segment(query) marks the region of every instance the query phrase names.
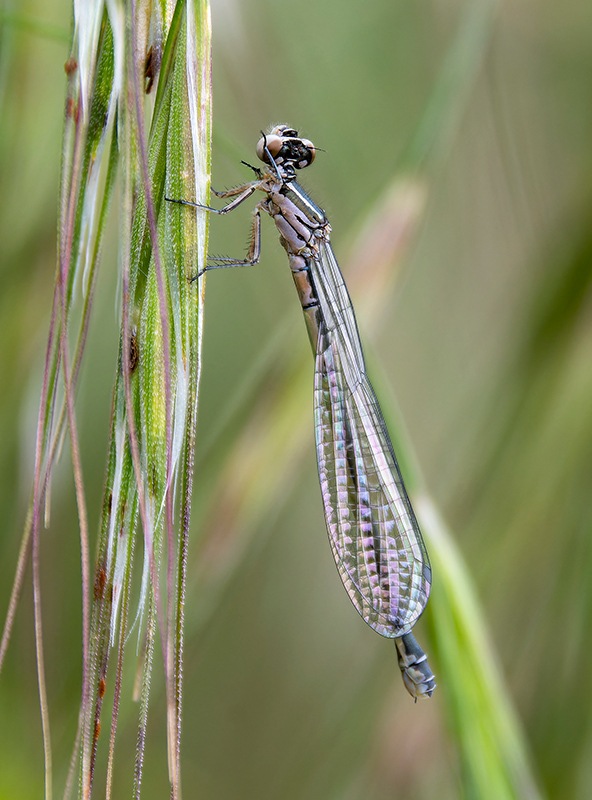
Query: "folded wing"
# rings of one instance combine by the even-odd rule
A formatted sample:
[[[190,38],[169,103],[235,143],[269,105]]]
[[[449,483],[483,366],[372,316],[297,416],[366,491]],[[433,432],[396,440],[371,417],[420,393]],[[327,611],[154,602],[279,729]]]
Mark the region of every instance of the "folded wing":
[[[363,368],[363,359],[351,361],[350,354],[360,352],[357,342],[349,342],[349,350],[340,346],[340,334],[345,333],[339,324],[330,330],[321,323],[317,345],[314,393],[315,425],[318,466],[327,527],[332,551],[343,583],[355,607],[366,623],[382,635],[390,638],[399,637],[409,632],[425,608],[430,591],[431,571],[427,554],[415,516],[409,500],[375,394]],[[357,333],[354,322],[350,322],[346,334]]]

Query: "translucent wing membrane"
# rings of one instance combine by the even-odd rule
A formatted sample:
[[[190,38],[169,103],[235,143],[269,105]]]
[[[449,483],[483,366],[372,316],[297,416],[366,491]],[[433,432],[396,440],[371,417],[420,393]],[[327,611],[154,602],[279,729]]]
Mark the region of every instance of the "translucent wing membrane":
[[[329,241],[321,241],[319,248],[319,257],[311,260],[310,265],[311,275],[319,301],[320,313],[325,336],[340,353],[340,366],[347,384],[353,392],[366,373],[360,337],[351,300],[340,269]]]
[[[331,332],[321,327],[317,346],[314,392],[315,428],[319,473],[327,527],[332,550],[339,573],[352,602],[364,620],[381,635],[391,638],[399,637],[409,632],[425,608],[430,591],[431,573],[428,556],[393,453],[374,392],[364,372],[358,370],[352,391],[345,376],[353,372],[353,365],[344,363],[337,333],[341,329],[339,325]]]

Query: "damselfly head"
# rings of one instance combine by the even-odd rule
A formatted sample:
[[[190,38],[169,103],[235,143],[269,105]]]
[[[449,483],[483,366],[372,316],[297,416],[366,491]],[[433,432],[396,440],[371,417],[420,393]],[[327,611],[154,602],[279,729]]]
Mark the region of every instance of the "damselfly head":
[[[265,163],[271,164],[270,157],[276,165],[290,165],[296,169],[302,169],[311,164],[315,157],[316,150],[312,142],[299,136],[298,131],[284,124],[273,127],[269,133],[263,134],[257,145],[256,153],[259,159]]]

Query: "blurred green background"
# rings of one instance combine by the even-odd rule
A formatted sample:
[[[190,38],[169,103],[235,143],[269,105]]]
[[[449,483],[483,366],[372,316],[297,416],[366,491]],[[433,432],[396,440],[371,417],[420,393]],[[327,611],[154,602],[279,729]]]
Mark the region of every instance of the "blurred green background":
[[[397,420],[395,397],[426,485],[464,556],[477,590],[510,701],[519,716],[542,796],[564,798],[592,796],[592,636],[588,622],[592,598],[592,303],[592,105],[590,101],[592,6],[579,2],[452,2],[213,0],[214,74],[214,187],[250,179],[239,159],[253,160],[260,128],[287,121],[325,150],[302,180],[330,216],[335,250],[348,276],[373,374],[391,423]],[[474,795],[460,751],[429,608],[417,631],[441,683],[431,702],[413,705],[402,686],[392,647],[365,627],[344,596],[327,544],[315,466],[312,420],[312,361],[284,253],[266,219],[262,263],[257,269],[214,273],[208,278],[203,372],[196,471],[195,536],[190,553],[185,681],[184,782],[186,796],[209,798],[451,798]],[[0,608],[6,609],[31,480],[36,415],[54,277],[58,183],[70,9],[66,1],[24,0],[3,6],[0,35],[1,318],[2,322]],[[80,554],[67,447],[53,485],[51,525],[42,542],[45,638],[57,786],[61,787],[76,729],[80,683]],[[111,216],[85,365],[77,398],[91,529],[96,530],[105,462],[111,389],[117,353],[117,218]],[[35,670],[31,591],[26,589],[0,687],[0,798],[41,797],[43,762]],[[397,281],[385,281],[380,315],[363,309],[374,266],[353,256],[394,193],[401,203],[423,197],[417,227],[409,227],[405,251],[395,251]],[[167,794],[163,689],[155,679],[151,737],[147,748],[145,797]],[[245,248],[250,212],[212,221],[211,252],[238,256]],[[135,709],[129,700],[121,711],[119,785],[131,786],[130,760],[135,744]]]

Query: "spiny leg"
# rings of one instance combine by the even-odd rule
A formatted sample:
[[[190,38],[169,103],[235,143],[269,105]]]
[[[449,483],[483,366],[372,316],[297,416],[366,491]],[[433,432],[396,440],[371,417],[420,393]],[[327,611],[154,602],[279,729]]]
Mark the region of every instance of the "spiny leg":
[[[213,208],[213,207],[187,200],[165,197],[166,201],[195,208],[199,208],[214,213],[222,215],[231,212],[252,195],[257,189],[259,185],[259,181],[248,183],[222,192],[217,192],[213,190],[218,197],[234,197],[235,199],[220,209]]]
[[[248,250],[245,259],[237,259],[221,257],[213,259],[214,263],[207,265],[206,270],[221,268],[240,267],[254,266],[259,262],[261,250],[261,224],[260,207],[258,204],[253,211]]]
[[[221,257],[214,259],[214,263],[209,264],[203,269],[198,272],[195,276],[191,278],[191,282],[197,280],[207,271],[217,269],[254,266],[259,262],[261,250],[261,226],[260,209],[258,205],[253,212],[253,217],[251,227],[249,247],[245,259],[241,260]]]
[[[215,269],[256,265],[259,261],[261,248],[260,215],[260,210],[258,205],[254,210],[250,236],[250,243],[246,258],[242,260],[227,258],[216,258],[214,263],[208,265],[191,278],[192,282],[198,279],[207,271]],[[260,181],[256,181],[221,192],[213,191],[219,197],[232,197],[236,198],[222,208],[218,209],[192,201],[165,197],[166,201],[182,205],[201,209],[218,214],[226,214],[231,212],[252,195],[259,187]]]

